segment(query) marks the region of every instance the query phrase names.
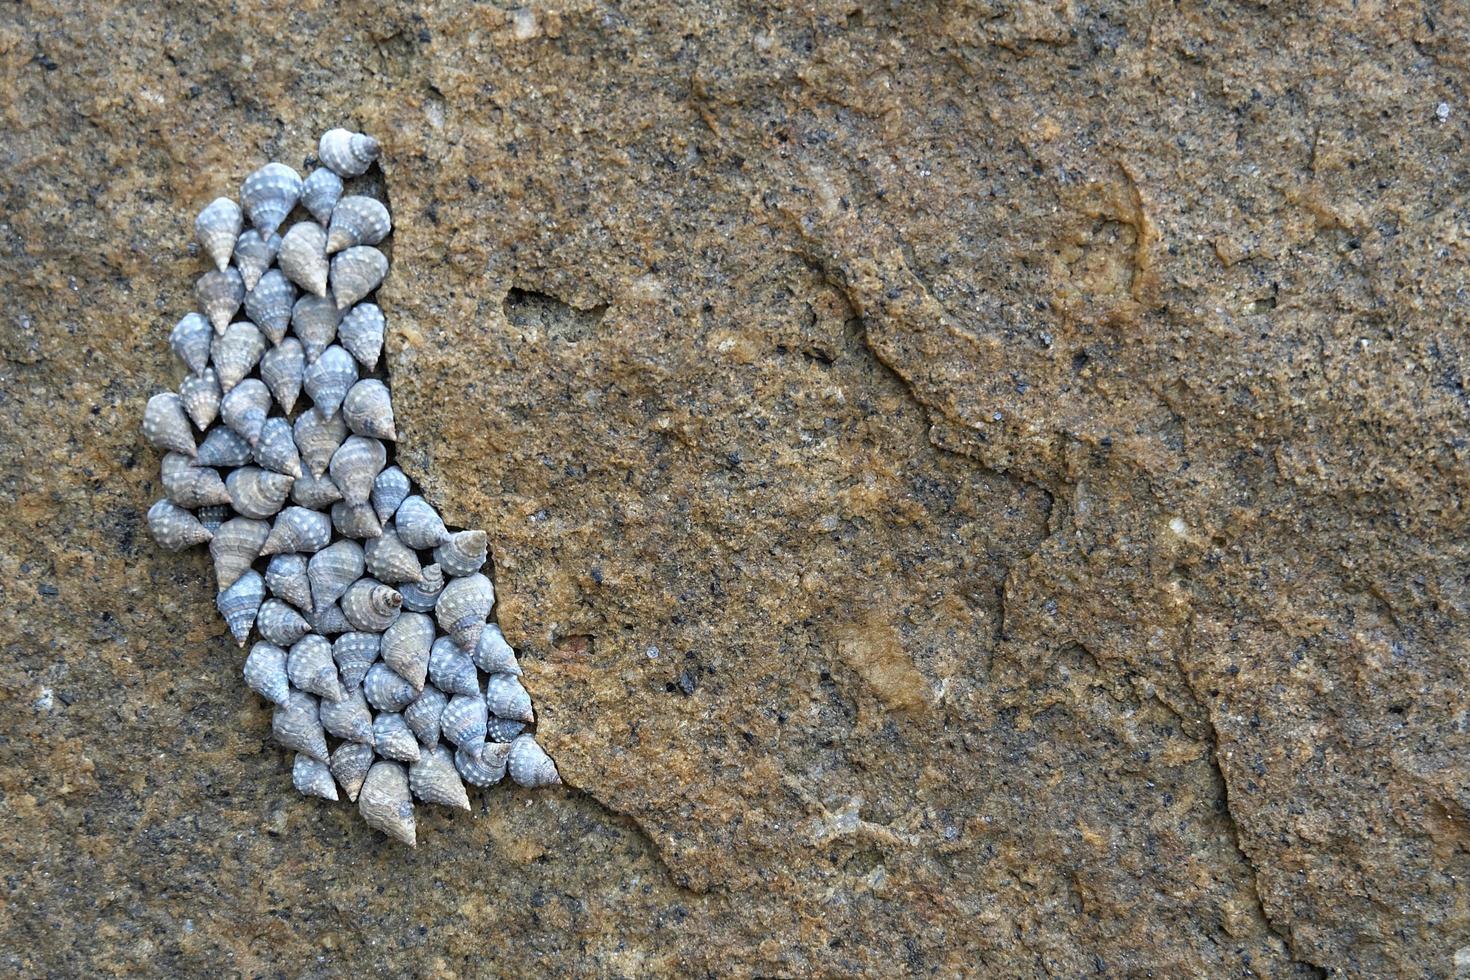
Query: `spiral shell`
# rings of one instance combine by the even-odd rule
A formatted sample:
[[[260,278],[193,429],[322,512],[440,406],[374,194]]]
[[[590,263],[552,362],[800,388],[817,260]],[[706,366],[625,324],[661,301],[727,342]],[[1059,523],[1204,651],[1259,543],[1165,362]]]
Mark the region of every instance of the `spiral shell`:
[[[391,219],[387,208],[375,198],[359,195],[350,195],[340,199],[331,214],[326,247],[327,254],[334,254],[352,246],[375,245],[382,241],[391,231]]]
[[[235,243],[233,256],[235,265],[240,272],[243,284],[247,291],[254,289],[264,273],[269,269],[274,261],[281,242],[280,236],[275,234],[263,236],[253,228],[244,231],[239,235]]]
[[[349,632],[352,628],[343,614],[338,604],[334,602],[320,608],[314,608],[308,617],[315,632],[324,636],[331,636]]]
[[[290,648],[287,661],[288,677],[295,688],[335,701],[343,701],[348,694],[340,682],[333,657],[331,643],[322,636],[314,633],[308,633],[296,641]]]
[[[273,595],[306,612],[312,611],[312,603],[309,579],[307,575],[307,560],[304,555],[293,553],[280,553],[274,555],[269,561],[265,575],[266,584]],[[278,516],[277,525],[282,520]]]
[[[231,497],[231,504],[238,513],[247,518],[266,519],[273,517],[280,511],[290,493],[292,477],[251,466],[246,466],[232,471],[226,479],[226,485]]]
[[[358,377],[355,360],[341,346],[331,345],[315,361],[306,367],[304,375],[304,387],[319,413],[329,416],[337,412],[350,388],[357,382]]]
[[[234,467],[248,464],[253,458],[253,451],[248,442],[234,430],[224,426],[217,426],[211,430],[200,445],[193,465],[200,467]]]
[[[196,508],[229,503],[229,493],[217,471],[207,467],[193,465],[189,457],[174,452],[165,455],[161,464],[161,479],[167,498],[176,505],[185,508]]]
[[[232,266],[222,270],[213,270],[205,273],[197,281],[195,287],[195,297],[201,309],[208,318],[216,333],[223,333],[243,302],[245,290],[239,271]]]
[[[380,580],[394,584],[409,582],[420,582],[423,576],[416,553],[403,544],[390,526],[382,529],[380,535],[366,542],[364,548],[367,571]]]
[[[400,615],[402,599],[397,591],[371,578],[362,578],[353,583],[339,601],[344,615],[355,629],[363,631],[379,631],[388,629]]]
[[[383,280],[388,270],[388,261],[385,255],[374,246],[352,246],[333,256],[330,263],[330,278],[332,293],[339,310],[345,310],[374,291]]]
[[[254,461],[264,468],[293,480],[302,475],[302,467],[291,426],[284,418],[273,417],[267,419],[263,425],[259,439],[253,451]]]
[[[343,417],[351,431],[360,435],[396,441],[396,434],[391,396],[387,387],[378,379],[366,379],[357,382],[349,389],[341,404]]]
[[[252,563],[259,557],[261,548],[269,534],[270,525],[265,522],[238,517],[229,520],[221,525],[210,542],[209,549],[214,564],[218,589],[224,590],[230,587],[248,571]]]
[[[292,690],[285,701],[277,706],[272,716],[272,732],[276,741],[287,748],[296,750],[320,761],[326,761],[328,757],[325,734],[319,719],[317,698],[298,690]]]
[[[521,734],[512,742],[507,760],[509,773],[513,781],[522,787],[533,788],[557,785],[561,783],[555,764],[530,734]]]
[[[435,611],[439,625],[462,649],[474,649],[494,602],[494,589],[488,578],[478,573],[462,578],[451,579],[436,602]],[[399,531],[400,537],[404,535],[400,524]]]
[[[384,663],[380,661],[369,666],[363,682],[363,691],[370,704],[379,711],[402,711],[416,700],[418,693],[412,685],[392,670]]]
[[[197,374],[203,371],[208,365],[211,344],[214,336],[214,331],[208,320],[198,313],[191,312],[179,320],[172,330],[170,336],[170,346],[175,354],[191,372]]]
[[[423,568],[421,581],[416,583],[412,582],[400,584],[399,590],[403,597],[405,609],[415,612],[431,612],[434,608],[438,598],[444,587],[445,581],[442,571],[436,563]]]
[[[226,504],[205,505],[196,510],[196,515],[202,525],[213,535],[225,520],[229,519],[233,512]],[[223,488],[223,481],[219,480],[219,486]],[[215,473],[215,479],[219,479]]]
[[[374,746],[379,755],[385,758],[412,763],[420,758],[420,753],[418,742],[400,714],[389,712],[382,712],[376,716],[373,722]]]
[[[268,642],[284,647],[289,646],[305,636],[310,630],[310,624],[287,604],[278,599],[270,598],[263,602],[256,616],[255,627],[262,637]]]
[[[308,571],[315,609],[320,610],[336,602],[344,595],[351,584],[361,577],[364,569],[363,549],[357,543],[349,540],[343,540],[334,543],[319,551],[309,560]]]
[[[256,170],[245,178],[240,191],[240,201],[253,226],[263,237],[273,235],[300,198],[302,180],[295,170],[279,162],[271,162]]]
[[[411,488],[409,479],[397,465],[385,468],[375,479],[370,496],[370,501],[380,521],[385,525],[393,516],[401,502],[409,495]]]
[[[238,645],[244,647],[259,608],[265,596],[265,585],[260,575],[252,570],[246,570],[232,584],[217,595],[216,605]]]
[[[307,295],[297,300],[293,307],[292,328],[303,346],[307,363],[312,363],[332,344],[337,335],[341,315],[332,298]]]
[[[406,770],[400,762],[380,761],[373,764],[360,791],[357,803],[362,817],[369,826],[409,846],[416,846],[415,819]]]
[[[322,227],[313,221],[301,221],[294,224],[283,236],[277,255],[277,263],[280,270],[286,277],[310,294],[320,297],[326,297],[330,267],[325,251],[326,235]]]
[[[296,337],[288,337],[262,355],[259,365],[261,378],[283,411],[289,414],[293,410],[302,388],[305,364],[304,348]]]
[[[386,628],[383,634],[380,649],[382,660],[391,669],[410,683],[416,692],[423,689],[427,675],[430,653],[435,634],[434,623],[427,615],[409,612],[400,614],[392,624]]]
[[[213,369],[206,367],[202,373],[189,375],[180,384],[179,395],[185,412],[199,430],[206,430],[218,415],[222,394],[218,377]]]
[[[161,392],[151,397],[146,406],[143,418],[142,431],[145,438],[149,443],[160,449],[193,457],[197,456],[197,449],[193,436],[193,431],[181,397],[174,392]]]
[[[425,803],[435,803],[469,811],[470,805],[466,789],[456,769],[452,753],[447,747],[437,746],[423,752],[409,768],[410,786],[414,796]]]
[[[342,499],[341,492],[328,476],[314,477],[307,474],[295,480],[292,490],[292,501],[301,506],[321,510]]]
[[[323,164],[342,177],[353,177],[362,175],[378,157],[381,148],[378,140],[364,134],[337,128],[322,134],[318,144],[318,156]]]
[[[429,675],[435,686],[448,694],[480,695],[475,663],[447,637],[441,637],[432,644],[428,666]]]
[[[456,768],[466,783],[479,787],[488,787],[502,780],[505,776],[510,745],[487,742],[465,747],[461,747],[456,750],[454,759]]]
[[[325,415],[313,409],[303,412],[294,423],[294,435],[298,450],[308,472],[314,477],[322,477],[327,473],[333,456],[348,436],[346,424],[338,414]]]
[[[376,477],[386,464],[387,458],[386,450],[382,443],[375,439],[353,435],[348,437],[332,456],[329,468],[330,475],[341,491],[344,499],[350,505],[355,506],[367,503]]]
[[[343,317],[337,328],[339,343],[355,357],[364,370],[370,371],[375,368],[383,348],[386,328],[385,318],[380,308],[373,303],[358,303]]]
[[[492,623],[485,626],[472,653],[473,659],[477,667],[489,674],[506,673],[520,676],[522,672],[513,650],[506,641],[499,626]]]
[[[357,688],[362,684],[369,669],[378,659],[380,644],[380,633],[351,631],[342,633],[333,644],[333,656],[343,683],[350,688]]]
[[[267,340],[255,325],[243,320],[230,324],[214,341],[211,348],[211,360],[218,376],[222,392],[228,393],[254,369],[267,347]]]
[[[214,536],[193,514],[166,499],[160,499],[151,506],[146,515],[151,534],[159,545],[170,551],[180,551],[197,544],[208,542]]]
[[[441,731],[440,722],[443,710],[447,706],[448,700],[444,693],[432,685],[426,685],[423,691],[413,702],[403,709],[403,717],[410,730],[414,733],[421,745],[428,747],[437,744]]]
[[[484,742],[487,729],[487,708],[484,699],[480,697],[478,691],[474,694],[456,694],[451,697],[440,718],[441,736],[458,746],[473,746]]]
[[[286,670],[287,652],[279,646],[268,642],[256,642],[244,662],[243,675],[248,687],[270,702],[278,705],[285,704],[290,692],[289,679]]]
[[[534,722],[534,715],[530,698],[517,675],[497,673],[489,676],[486,688],[485,700],[488,708],[497,717],[529,723]]]
[[[337,738],[369,745],[374,745],[373,715],[364,695],[360,689],[351,687],[347,696],[340,701],[322,700],[318,707],[320,720],[327,733]]]
[[[220,272],[228,267],[237,238],[243,225],[241,210],[234,201],[226,197],[218,197],[203,209],[194,220],[195,237]]]
[[[488,720],[486,737],[488,742],[509,743],[526,728],[525,723],[518,721],[491,716]]]
[[[434,549],[433,556],[435,560],[449,575],[458,577],[473,574],[481,569],[488,557],[488,539],[484,530],[467,530],[454,533],[448,541]]]
[[[302,795],[319,797],[332,801],[338,801],[337,787],[328,764],[299,753],[294,758],[292,774],[293,787]]]
[[[322,167],[315,170],[305,179],[301,192],[300,201],[317,222],[325,225],[330,221],[334,207],[342,196],[344,188],[341,178],[329,168]]]
[[[254,288],[246,293],[244,303],[247,316],[256,323],[273,344],[280,344],[289,326],[297,291],[294,285],[277,269],[271,269],[263,274]]]
[[[221,401],[221,417],[225,424],[240,435],[253,447],[259,440],[260,434],[271,406],[271,397],[269,391],[262,382],[254,378],[246,378],[227,393]]]
[[[329,764],[330,771],[347,795],[349,801],[356,802],[366,776],[375,758],[375,754],[371,746],[355,742],[345,742],[332,752]]]
[[[436,510],[421,496],[413,495],[405,498],[400,504],[395,514],[395,527],[400,538],[407,545],[417,550],[426,550],[434,548],[450,539],[450,534]]]
[[[370,505],[364,504],[354,507],[340,501],[333,504],[331,510],[331,523],[342,536],[360,539],[375,540],[381,533],[382,529]]]

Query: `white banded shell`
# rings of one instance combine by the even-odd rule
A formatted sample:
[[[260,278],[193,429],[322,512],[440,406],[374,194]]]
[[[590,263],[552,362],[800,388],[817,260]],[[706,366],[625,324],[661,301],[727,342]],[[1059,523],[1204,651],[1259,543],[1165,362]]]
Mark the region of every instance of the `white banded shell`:
[[[489,674],[504,673],[522,675],[522,670],[510,645],[506,641],[498,624],[490,623],[485,626],[473,651],[472,656],[477,667]]]
[[[293,428],[298,450],[308,472],[315,477],[321,477],[327,474],[333,456],[348,436],[347,426],[339,414],[325,415],[313,409],[303,412],[297,419]]]
[[[507,762],[509,774],[514,782],[522,787],[535,788],[561,784],[558,772],[553,762],[531,734],[521,734],[512,742]]]
[[[345,617],[354,628],[361,631],[386,631],[400,616],[402,600],[400,594],[389,586],[370,578],[362,578],[353,583],[341,598],[339,603]]]
[[[230,324],[214,341],[211,348],[211,360],[218,377],[222,392],[228,393],[254,369],[267,347],[267,339],[252,322],[241,320]]]
[[[332,294],[339,310],[344,310],[373,292],[383,280],[388,270],[388,259],[380,250],[372,246],[361,245],[347,248],[332,257],[330,263],[330,279]]]
[[[318,223],[309,220],[295,223],[282,237],[276,260],[281,272],[289,279],[310,294],[320,297],[326,297],[330,267],[325,251],[326,233]]]
[[[439,741],[441,730],[440,722],[442,713],[448,702],[446,695],[433,685],[426,685],[423,691],[413,702],[403,709],[403,718],[422,746],[433,746]]]
[[[308,617],[315,632],[324,636],[332,636],[345,633],[352,629],[337,603],[333,602],[321,608],[314,608]]]
[[[265,571],[265,580],[271,594],[306,612],[310,612],[312,608],[310,584],[307,574],[307,559],[304,555],[293,553],[280,553],[272,556]],[[282,519],[278,516],[277,523]]]
[[[343,316],[337,328],[338,342],[355,357],[364,370],[374,370],[383,349],[387,322],[381,310],[375,303],[358,303]]]
[[[381,712],[373,720],[374,747],[381,757],[412,763],[420,758],[420,751],[418,742],[400,714],[391,712]]]
[[[479,573],[465,577],[452,579],[440,594],[435,607],[436,617],[440,627],[462,648],[471,650],[475,647],[494,603],[494,589],[489,579]],[[398,532],[402,536],[401,525]]]
[[[329,255],[353,246],[378,244],[390,233],[392,225],[388,209],[377,199],[361,195],[351,195],[340,198],[331,214],[326,249]]]
[[[333,656],[343,683],[350,688],[357,688],[362,684],[369,669],[379,658],[380,634],[369,632],[348,631],[341,634],[333,644]]]
[[[303,182],[295,170],[279,162],[270,162],[247,176],[241,186],[240,197],[241,203],[253,226],[264,236],[274,234],[299,199]]]
[[[222,391],[216,372],[207,366],[202,373],[188,375],[180,384],[179,396],[186,413],[200,432],[206,430],[217,417],[222,396]]]
[[[510,745],[490,742],[485,742],[477,745],[458,748],[455,753],[455,767],[466,783],[479,787],[488,787],[500,781],[505,776]]]
[[[200,523],[213,535],[223,523],[232,516],[232,511],[226,504],[204,505],[195,512]],[[223,480],[218,484],[223,488]],[[218,474],[214,475],[218,480]]]
[[[193,435],[193,430],[181,397],[173,392],[161,392],[151,397],[146,405],[142,425],[143,435],[149,443],[160,449],[193,457],[197,456],[197,448]]]
[[[456,694],[451,697],[440,718],[441,736],[458,746],[473,746],[484,742],[487,729],[487,710],[485,701],[476,694]]]
[[[416,845],[416,827],[407,774],[403,764],[391,761],[380,761],[373,764],[360,790],[357,802],[361,816],[368,825],[392,838],[412,847]]]
[[[299,613],[286,603],[278,599],[269,598],[262,603],[256,616],[255,627],[265,640],[278,646],[287,647],[304,637],[310,630],[310,625]]]
[[[341,408],[348,391],[357,383],[357,362],[343,349],[334,344],[322,352],[321,356],[307,366],[303,382],[316,410],[324,415],[331,415]]]
[[[364,546],[366,567],[372,575],[382,581],[393,584],[421,581],[423,576],[416,553],[401,542],[391,526],[382,529],[380,535],[366,542]]]
[[[405,609],[415,612],[432,612],[438,598],[444,587],[445,581],[442,571],[436,563],[423,567],[421,581],[400,584],[399,590],[403,597]]]
[[[480,695],[476,665],[449,637],[440,637],[433,642],[428,665],[429,676],[435,686],[448,694]]]
[[[254,461],[266,469],[293,479],[302,475],[303,471],[290,423],[282,417],[270,417],[264,422],[261,433],[253,452]]]
[[[374,744],[373,715],[364,695],[360,689],[350,686],[348,694],[342,701],[321,700],[318,707],[320,719],[326,732],[336,738],[370,745]]]
[[[395,527],[400,538],[407,545],[417,550],[430,550],[451,539],[450,534],[438,512],[422,496],[410,495],[403,500],[395,513]]]
[[[470,807],[467,791],[456,769],[452,754],[448,748],[440,746],[423,751],[418,759],[410,765],[409,774],[410,787],[415,797],[424,802],[454,807],[468,811]]]
[[[247,639],[259,608],[265,596],[265,586],[262,578],[256,571],[247,569],[230,586],[219,593],[216,598],[216,606],[238,644],[243,647]]]
[[[177,453],[169,453],[164,456],[160,466],[162,483],[168,499],[182,508],[198,508],[229,503],[229,494],[219,473],[212,468],[194,465],[190,457]]]
[[[416,700],[418,693],[410,683],[380,661],[371,665],[365,675],[363,683],[364,694],[371,705],[381,711],[401,711]]]
[[[160,499],[151,506],[146,515],[151,534],[160,546],[171,551],[180,551],[194,545],[208,542],[214,536],[191,512],[166,499]]]
[[[534,721],[534,715],[529,695],[522,685],[519,676],[507,673],[490,674],[486,686],[485,700],[488,708],[497,717],[530,723]]]
[[[334,482],[327,476],[314,477],[308,474],[296,479],[292,489],[292,501],[301,506],[318,510],[325,508],[342,499],[341,493]]]
[[[283,411],[289,414],[294,408],[302,388],[305,364],[304,349],[296,337],[288,337],[262,355],[259,366],[261,378]]]
[[[308,574],[311,584],[314,607],[320,609],[337,602],[346,592],[349,586],[362,576],[364,568],[362,547],[353,541],[343,540],[334,543],[319,551],[308,561]]]
[[[340,128],[334,128],[321,135],[318,145],[318,158],[329,168],[342,177],[353,177],[362,175],[378,157],[381,147],[377,140],[367,135]]]
[[[316,221],[324,225],[328,224],[335,206],[343,194],[344,186],[340,177],[329,168],[321,167],[309,174],[303,184],[300,199],[303,205]]]
[[[391,394],[382,381],[370,378],[358,381],[348,390],[341,404],[342,414],[351,431],[360,435],[389,440],[397,440]]]
[[[404,472],[396,465],[385,468],[375,479],[370,496],[370,501],[380,521],[385,524],[392,518],[398,507],[411,491],[410,481]]]
[[[229,266],[236,241],[243,225],[241,210],[235,202],[227,197],[218,197],[203,209],[196,218],[194,223],[195,237],[220,272]]]
[[[435,635],[435,628],[432,619],[424,614],[409,612],[400,614],[392,624],[384,630],[380,647],[380,652],[383,662],[396,673],[408,681],[416,691],[421,691],[424,687],[427,676],[431,650]]]
[[[353,742],[343,742],[331,755],[329,766],[332,774],[347,795],[349,801],[356,802],[366,776],[375,758],[375,754],[370,745]]]
[[[290,493],[292,477],[251,466],[245,466],[232,471],[225,480],[231,497],[231,506],[244,517],[261,520],[273,517],[280,511]]]
[[[497,742],[508,743],[525,730],[526,726],[524,722],[492,716],[488,718],[486,738],[488,742]]]
[[[297,300],[293,308],[292,319],[292,329],[302,343],[307,363],[313,363],[332,344],[338,333],[340,314],[332,298],[307,295]]]
[[[319,797],[332,801],[338,801],[338,795],[335,781],[328,764],[298,752],[294,760],[292,774],[293,787],[302,795]]]
[[[295,688],[335,701],[345,700],[347,693],[340,681],[332,654],[332,644],[322,636],[314,633],[308,633],[297,640],[290,648],[287,661],[287,670],[290,681]]]
[[[198,454],[194,461],[195,465],[201,467],[234,467],[248,464],[253,458],[253,451],[249,444],[241,435],[226,426],[218,426],[210,430],[199,447]]]
[[[352,506],[343,501],[338,501],[331,506],[331,523],[338,533],[345,537],[364,539],[369,542],[381,535],[382,529],[372,508],[367,504]]]
[[[280,344],[289,326],[297,291],[295,287],[279,269],[271,269],[262,275],[255,287],[247,292],[244,301],[247,316],[256,323],[273,344]]]
[[[237,517],[224,522],[215,533],[209,546],[215,569],[217,586],[221,590],[227,589],[246,573],[260,554],[260,549],[270,532],[270,525],[263,521]]]
[[[170,346],[174,353],[190,371],[197,374],[207,368],[214,331],[208,320],[198,313],[190,312],[179,320],[173,328],[170,335]]]
[[[258,441],[272,403],[269,391],[259,379],[245,378],[223,397],[221,404],[221,417],[225,424],[240,435],[253,447]]]
[[[216,333],[223,333],[243,302],[245,290],[243,281],[238,270],[232,266],[222,270],[212,270],[205,273],[196,281],[194,297]]]
[[[285,704],[291,691],[286,670],[286,651],[277,645],[262,641],[254,644],[244,663],[243,675],[248,687],[270,702],[276,704]]]
[[[242,281],[247,291],[254,289],[262,276],[274,261],[281,242],[280,236],[275,234],[263,236],[253,228],[242,232],[236,240],[233,256],[235,265],[241,274]]]
[[[457,577],[469,575],[479,571],[488,558],[488,537],[483,530],[474,529],[455,532],[448,541],[435,548],[433,552],[434,559],[448,575]]]
[[[284,703],[278,705],[273,713],[272,722],[273,738],[283,746],[306,754],[321,761],[326,761],[328,757],[325,733],[319,720],[317,699],[309,694],[299,690],[292,690]]]
[[[367,503],[376,477],[386,465],[387,457],[386,448],[376,439],[353,435],[347,438],[332,456],[329,468],[330,475],[341,491],[346,502],[353,506]]]

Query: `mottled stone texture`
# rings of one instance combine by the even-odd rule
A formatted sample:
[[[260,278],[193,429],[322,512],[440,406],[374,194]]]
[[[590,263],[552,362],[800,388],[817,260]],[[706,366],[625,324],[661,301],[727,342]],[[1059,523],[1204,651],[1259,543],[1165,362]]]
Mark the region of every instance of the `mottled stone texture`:
[[[0,833],[5,851],[0,964],[14,974],[571,974],[1450,975],[1470,936],[1470,710],[1467,706],[1470,168],[1466,6],[1444,3],[603,4],[160,4],[69,2],[0,10],[0,591]],[[397,229],[385,307],[404,464],[453,522],[490,530],[502,621],[569,789],[477,794],[475,819],[428,809],[416,854],[387,843],[343,808],[300,798],[215,611],[205,556],[160,554],[143,529],[158,462],[137,431],[146,395],[180,378],[165,341],[203,265],[188,240],[194,212],[270,156],[300,165],[318,132],[344,123],[381,137]]]

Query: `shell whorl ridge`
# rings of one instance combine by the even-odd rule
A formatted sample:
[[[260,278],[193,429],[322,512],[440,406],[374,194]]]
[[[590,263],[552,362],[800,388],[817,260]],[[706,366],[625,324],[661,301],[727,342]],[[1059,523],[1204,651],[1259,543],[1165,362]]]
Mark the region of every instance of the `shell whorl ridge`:
[[[186,372],[177,391],[154,394],[143,413],[143,437],[160,451],[163,497],[147,511],[147,524],[161,547],[174,551],[207,544],[216,574],[218,609],[243,656],[243,679],[273,710],[271,725],[276,741],[288,750],[292,785],[303,795],[354,804],[368,825],[412,847],[416,841],[414,801],[470,810],[468,789],[510,780],[527,788],[560,783],[555,765],[535,741],[535,718],[516,657],[495,622],[488,537],[482,530],[450,528],[394,460],[397,432],[382,352],[387,323],[375,293],[388,271],[392,221],[373,177],[358,179],[377,163],[382,147],[369,136],[337,128],[318,143],[320,166],[302,179],[292,167],[270,162],[245,177],[239,201],[216,197],[196,217],[193,234],[208,265],[195,284],[199,308],[173,324],[168,342]]]

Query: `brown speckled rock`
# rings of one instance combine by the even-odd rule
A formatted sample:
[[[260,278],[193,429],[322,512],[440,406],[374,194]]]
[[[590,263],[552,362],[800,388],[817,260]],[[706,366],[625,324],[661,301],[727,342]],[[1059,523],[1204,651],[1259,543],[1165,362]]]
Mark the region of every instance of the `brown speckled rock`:
[[[1004,4],[602,5],[575,0],[507,10],[487,4],[20,4],[0,12],[0,499],[0,710],[0,841],[8,855],[0,966],[20,975],[243,973],[548,974],[1451,975],[1470,938],[1470,730],[1466,702],[1470,402],[1465,396],[1470,24],[1457,5]],[[489,531],[500,617],[566,789],[474,793],[474,816],[421,807],[417,852],[393,846],[340,807],[296,796],[265,705],[242,686],[238,652],[213,611],[207,556],[164,554],[145,535],[159,459],[137,431],[146,397],[183,376],[166,343],[204,261],[191,241],[196,211],[270,157],[300,168],[335,124],[378,136],[394,215],[393,268],[383,289],[401,463],[453,523]]]

